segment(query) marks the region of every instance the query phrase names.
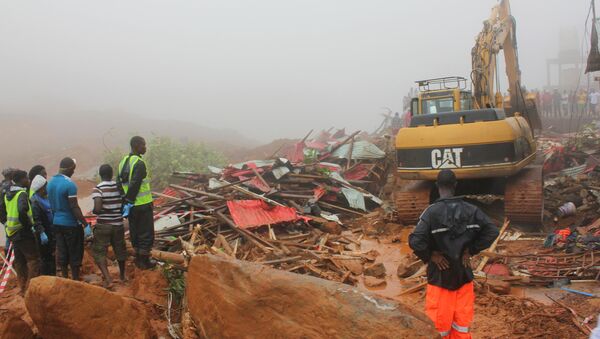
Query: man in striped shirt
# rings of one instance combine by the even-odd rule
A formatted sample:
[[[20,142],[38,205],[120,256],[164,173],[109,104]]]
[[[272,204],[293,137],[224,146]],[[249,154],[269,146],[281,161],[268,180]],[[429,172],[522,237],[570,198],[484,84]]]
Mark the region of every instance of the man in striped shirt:
[[[122,196],[117,186],[116,182],[112,180],[113,176],[113,170],[110,165],[106,164],[99,167],[99,174],[102,182],[97,185],[93,191],[92,196],[94,203],[93,213],[97,215],[97,222],[94,229],[93,256],[96,263],[100,269],[104,278],[103,284],[106,289],[111,285],[112,281],[108,272],[106,257],[108,246],[111,245],[117,259],[120,271],[120,280],[125,282],[125,262],[127,255],[125,241],[123,220],[122,213]]]

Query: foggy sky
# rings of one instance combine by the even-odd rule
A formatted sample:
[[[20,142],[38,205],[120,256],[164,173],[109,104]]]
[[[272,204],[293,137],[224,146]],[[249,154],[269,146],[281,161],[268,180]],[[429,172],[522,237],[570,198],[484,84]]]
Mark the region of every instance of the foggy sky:
[[[372,130],[380,123],[384,106],[401,111],[403,96],[416,80],[447,75],[469,76],[470,54],[474,39],[496,0],[367,1],[285,0],[137,1],[21,0],[0,2],[0,113],[40,113],[93,111],[102,112],[127,112],[155,118],[188,120],[209,127],[234,129],[263,142],[278,137],[301,137],[313,127],[342,127]],[[529,88],[542,87],[546,81],[546,58],[555,57],[558,51],[558,37],[560,27],[576,27],[582,40],[589,0],[512,0],[512,11],[516,19],[523,84]]]

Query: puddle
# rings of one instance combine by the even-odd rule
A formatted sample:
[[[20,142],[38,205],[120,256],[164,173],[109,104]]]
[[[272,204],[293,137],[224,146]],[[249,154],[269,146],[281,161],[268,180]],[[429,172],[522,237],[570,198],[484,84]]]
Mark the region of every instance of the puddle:
[[[359,277],[358,288],[372,292],[385,297],[397,299],[398,294],[415,283],[405,283],[398,278],[396,274],[399,264],[404,256],[412,251],[408,245],[408,237],[413,228],[403,228],[399,235],[385,238],[376,239],[366,238],[361,240],[360,247],[360,252],[367,252],[371,250],[376,250],[379,254],[374,263],[383,263],[386,269],[386,285],[378,287],[372,288],[365,286],[363,276]]]

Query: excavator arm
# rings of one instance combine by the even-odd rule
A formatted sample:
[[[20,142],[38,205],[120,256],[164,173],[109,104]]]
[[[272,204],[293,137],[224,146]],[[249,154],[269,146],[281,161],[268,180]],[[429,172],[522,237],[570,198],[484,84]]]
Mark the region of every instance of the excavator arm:
[[[472,50],[472,71],[471,76],[473,84],[473,95],[476,108],[505,108],[508,116],[513,116],[517,111],[528,121],[532,129],[537,130],[541,129],[541,122],[535,103],[535,99],[524,90],[521,85],[521,72],[519,67],[516,34],[516,22],[510,11],[510,5],[508,0],[503,0],[494,7],[490,16],[484,23],[484,27],[477,37],[475,45]],[[504,107],[504,99],[498,88],[497,59],[500,50],[503,50],[506,73],[508,79],[510,99],[510,107]]]

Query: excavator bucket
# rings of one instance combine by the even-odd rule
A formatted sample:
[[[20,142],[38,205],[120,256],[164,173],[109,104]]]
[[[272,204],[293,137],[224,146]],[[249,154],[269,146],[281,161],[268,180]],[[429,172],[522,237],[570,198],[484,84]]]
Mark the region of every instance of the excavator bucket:
[[[534,131],[540,131],[542,128],[542,124],[540,116],[538,111],[534,94],[525,92],[523,90],[518,93],[516,97],[511,97],[510,103],[510,107],[504,107],[508,117],[509,116],[514,116],[515,113],[518,112],[529,122],[530,128]]]

